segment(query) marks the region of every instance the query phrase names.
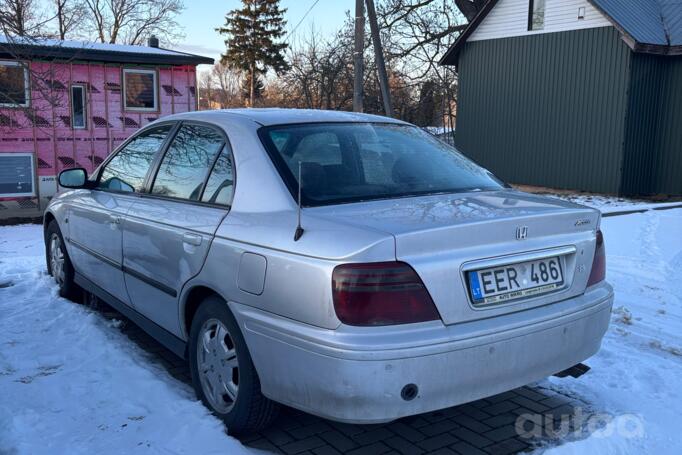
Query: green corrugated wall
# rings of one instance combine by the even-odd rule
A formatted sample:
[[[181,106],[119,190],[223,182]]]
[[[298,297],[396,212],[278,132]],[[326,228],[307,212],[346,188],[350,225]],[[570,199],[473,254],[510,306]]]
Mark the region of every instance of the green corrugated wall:
[[[661,91],[662,93],[659,114],[657,122],[658,126],[657,143],[654,161],[654,169],[652,181],[652,192],[657,194],[682,195],[682,55],[673,57],[659,57],[666,62]]]
[[[456,144],[460,150],[508,182],[610,193],[619,193],[621,185],[630,64],[632,54],[613,27],[603,27],[583,30],[471,42],[466,43],[459,59],[459,87]]]
[[[682,57],[634,54],[631,65],[629,99],[627,115],[622,184],[621,194],[653,194],[682,195]]]
[[[661,91],[661,83],[665,68],[659,57],[645,54],[633,54],[631,61],[629,94],[624,146],[623,173],[620,194],[645,194],[651,192],[651,184],[655,168],[654,155],[657,146],[658,138],[657,118],[663,95]]]

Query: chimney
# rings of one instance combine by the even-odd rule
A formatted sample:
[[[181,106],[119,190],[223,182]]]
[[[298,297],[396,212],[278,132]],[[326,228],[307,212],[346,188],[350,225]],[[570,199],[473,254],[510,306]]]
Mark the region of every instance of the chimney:
[[[148,47],[158,48],[159,46],[159,40],[155,35],[151,35],[153,36],[149,37],[147,43]]]

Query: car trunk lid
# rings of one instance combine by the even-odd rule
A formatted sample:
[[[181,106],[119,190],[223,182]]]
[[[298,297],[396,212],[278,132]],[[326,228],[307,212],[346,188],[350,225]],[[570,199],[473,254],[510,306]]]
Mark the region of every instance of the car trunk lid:
[[[584,293],[594,252],[595,232],[599,222],[599,213],[595,210],[565,201],[508,190],[504,191],[437,195],[376,201],[316,208],[313,213],[352,224],[390,232],[395,238],[396,259],[410,264],[417,272],[425,284],[446,324],[485,318],[548,304]],[[492,305],[477,306],[469,290],[467,271],[557,256],[562,262],[565,286],[548,294],[517,299]]]

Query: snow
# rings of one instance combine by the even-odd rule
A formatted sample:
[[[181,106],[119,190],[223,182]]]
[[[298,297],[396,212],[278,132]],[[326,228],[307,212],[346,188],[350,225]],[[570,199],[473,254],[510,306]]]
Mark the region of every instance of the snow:
[[[78,453],[253,453],[226,434],[222,422],[211,415],[195,397],[191,388],[171,377],[167,372],[101,315],[96,312],[58,297],[52,280],[46,274],[40,225],[0,227],[0,453],[35,454]]]
[[[605,237],[607,256],[607,279],[614,287],[616,294],[611,325],[599,353],[586,362],[593,368],[590,372],[578,379],[549,378],[546,382],[556,391],[579,396],[591,405],[593,410],[616,419],[611,424],[584,440],[573,442],[548,450],[550,454],[615,453],[635,453],[639,454],[682,453],[682,437],[679,433],[679,420],[682,413],[682,274],[682,208],[664,211],[653,211],[602,219],[602,229]],[[617,424],[619,419],[628,419],[630,426]]]
[[[553,197],[602,210],[617,209],[635,209],[642,205],[647,204],[647,201],[624,198],[591,194],[571,193],[549,193],[541,192],[542,195]]]
[[[653,202],[649,201],[602,195],[585,193],[572,193],[568,192],[558,193],[540,191],[536,193],[544,196],[556,198],[598,209],[603,215],[614,214],[621,214],[624,212],[629,212],[666,209],[675,208],[682,208],[682,201],[664,202]],[[527,190],[531,187],[522,187],[521,190]]]
[[[46,276],[40,225],[0,227],[0,437],[0,453],[224,453],[237,454],[248,450],[226,434],[222,424],[197,401],[190,387],[172,378],[162,367],[97,312],[57,297],[55,284]],[[682,208],[605,218],[601,221],[607,248],[607,278],[617,292],[611,325],[599,353],[586,362],[593,368],[581,378],[549,378],[540,385],[589,403],[589,412],[602,415],[602,422],[583,440],[567,437],[560,446],[539,449],[554,454],[613,453],[682,453],[682,436],[678,433],[682,404],[682,215]]]
[[[27,39],[16,37],[9,39],[5,35],[0,35],[0,44],[5,44],[12,43],[18,45],[45,46],[87,50],[128,53],[135,54],[182,55],[189,55],[185,53],[162,48],[158,48],[140,45],[115,44],[83,41],[46,39]]]

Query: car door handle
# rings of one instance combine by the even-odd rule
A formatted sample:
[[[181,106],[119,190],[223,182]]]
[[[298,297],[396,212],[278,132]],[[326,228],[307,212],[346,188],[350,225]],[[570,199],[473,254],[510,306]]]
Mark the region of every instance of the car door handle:
[[[199,234],[188,233],[184,233],[183,236],[183,241],[184,243],[192,245],[197,246],[201,245],[202,241],[202,236],[198,235]]]
[[[119,216],[113,215],[109,215],[109,222],[112,224],[118,225],[121,224],[121,217]]]

